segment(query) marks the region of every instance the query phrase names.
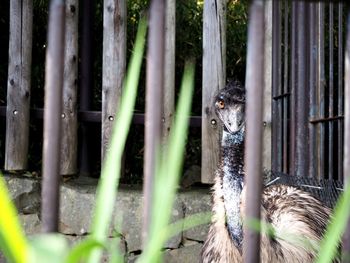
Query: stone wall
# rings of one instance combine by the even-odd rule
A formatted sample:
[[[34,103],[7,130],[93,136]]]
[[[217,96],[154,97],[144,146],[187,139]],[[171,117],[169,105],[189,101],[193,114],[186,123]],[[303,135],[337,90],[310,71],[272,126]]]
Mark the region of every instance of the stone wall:
[[[89,229],[91,222],[91,216],[95,202],[95,195],[97,180],[90,178],[81,178],[76,180],[72,180],[63,184],[61,188],[61,203],[59,227],[59,232],[67,238],[71,244],[76,243],[89,234]],[[109,229],[111,241],[116,234],[120,236],[121,240],[120,246],[125,255],[125,262],[134,262],[141,251],[142,200],[142,190],[134,187],[122,186],[118,193],[114,209],[114,223]],[[5,176],[11,195],[20,214],[20,219],[28,235],[32,235],[40,232],[41,223],[40,220],[40,181],[32,178],[20,178],[12,176]],[[206,236],[208,229],[208,224],[184,231],[170,239],[166,244],[164,255],[164,262],[197,262],[202,244]],[[200,212],[208,212],[211,208],[211,199],[208,189],[192,189],[178,193],[172,213],[172,223],[187,216]],[[119,229],[114,229],[115,224]]]

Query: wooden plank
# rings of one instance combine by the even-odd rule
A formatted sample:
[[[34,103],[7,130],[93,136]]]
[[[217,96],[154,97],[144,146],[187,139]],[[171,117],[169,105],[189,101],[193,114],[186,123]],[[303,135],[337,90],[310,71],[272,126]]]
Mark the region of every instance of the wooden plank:
[[[7,107],[6,130],[6,137],[5,170],[25,170],[27,167],[29,123],[30,90],[31,82],[32,44],[33,4],[32,0],[14,0],[10,2],[10,28],[9,51],[8,81],[7,92]]]
[[[165,44],[164,67],[164,91],[162,125],[162,145],[165,146],[169,135],[172,120],[174,112],[175,94],[175,29],[176,23],[175,19],[176,1],[174,0],[166,0],[165,31]]]
[[[65,43],[64,68],[63,97],[62,114],[61,116],[62,120],[61,127],[62,131],[61,148],[61,154],[60,175],[71,175],[77,173],[77,124],[77,95],[78,61],[77,62],[78,54],[78,14],[79,0],[66,0],[65,15],[66,13],[65,24],[66,31],[65,34]]]
[[[264,3],[265,7],[264,11],[265,13],[265,43],[264,48],[265,48],[264,71],[264,75],[265,87],[264,91],[263,122],[264,126],[263,133],[263,168],[266,170],[271,170],[272,162],[272,98],[272,36],[272,1],[267,1]]]
[[[112,129],[122,90],[122,86],[125,73],[126,63],[126,0],[104,0],[103,29],[103,64],[102,97],[102,160],[103,160],[107,150],[109,139],[111,135]]]
[[[226,66],[225,58],[226,54],[226,1],[222,0],[204,0],[203,17],[203,63],[202,92],[202,174],[201,179],[203,183],[213,183],[214,173],[218,165],[220,149],[220,141],[221,127],[215,114],[213,106],[213,99],[218,90],[223,88],[225,84]]]

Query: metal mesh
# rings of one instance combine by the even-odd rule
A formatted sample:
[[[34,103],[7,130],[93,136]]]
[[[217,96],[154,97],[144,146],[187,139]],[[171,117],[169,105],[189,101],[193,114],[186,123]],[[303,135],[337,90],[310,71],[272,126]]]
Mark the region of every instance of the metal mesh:
[[[310,193],[311,194],[330,208],[334,208],[339,196],[343,191],[343,185],[341,182],[333,180],[312,178],[305,178],[294,176],[289,175],[284,173],[268,171],[264,175],[264,185],[268,186],[276,184],[282,184],[292,186]]]

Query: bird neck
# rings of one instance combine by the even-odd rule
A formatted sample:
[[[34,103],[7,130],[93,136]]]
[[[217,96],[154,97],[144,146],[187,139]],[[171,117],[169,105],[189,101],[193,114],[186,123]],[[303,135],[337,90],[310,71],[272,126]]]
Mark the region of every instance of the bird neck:
[[[223,194],[226,216],[226,221],[229,234],[236,247],[241,250],[242,246],[243,236],[242,219],[240,210],[241,196],[244,180],[244,130],[233,134],[223,131],[222,146],[222,162],[223,168],[222,172]]]

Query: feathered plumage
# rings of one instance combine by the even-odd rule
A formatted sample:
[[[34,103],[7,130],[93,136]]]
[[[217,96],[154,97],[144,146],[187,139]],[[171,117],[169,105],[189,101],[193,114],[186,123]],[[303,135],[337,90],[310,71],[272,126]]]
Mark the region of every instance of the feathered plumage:
[[[244,144],[245,124],[244,120],[245,102],[245,89],[238,81],[232,81],[216,96],[214,104],[218,116],[224,125],[224,129],[222,141],[222,152],[221,163],[215,177],[215,184],[213,188],[213,216],[207,239],[204,244],[201,255],[201,262],[215,262],[219,263],[242,262],[243,225],[242,218],[245,209],[244,164]],[[276,184],[264,188],[261,201],[261,219],[262,223],[261,244],[261,262],[313,262],[317,254],[318,246],[331,216],[331,209],[314,197],[309,193],[288,185]]]

